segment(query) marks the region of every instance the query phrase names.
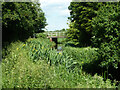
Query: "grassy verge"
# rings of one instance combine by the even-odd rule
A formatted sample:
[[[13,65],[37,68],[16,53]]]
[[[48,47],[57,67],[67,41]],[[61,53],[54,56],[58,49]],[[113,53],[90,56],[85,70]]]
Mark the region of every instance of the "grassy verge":
[[[53,49],[52,51],[51,46],[54,44],[50,42],[49,41],[49,40],[41,38],[34,39],[30,38],[25,43],[19,42],[11,43],[11,44],[7,49],[10,53],[7,54],[7,56],[3,56],[2,65],[2,73],[3,75],[2,80],[3,84],[3,88],[14,88],[12,87],[19,88],[63,88],[115,88],[115,84],[112,85],[110,80],[108,78],[105,82],[102,77],[101,77],[96,74],[93,76],[90,75],[83,71],[80,65],[77,64],[79,63],[83,64],[82,63],[80,60],[79,62],[75,59],[65,51],[62,52],[64,53],[58,53]]]

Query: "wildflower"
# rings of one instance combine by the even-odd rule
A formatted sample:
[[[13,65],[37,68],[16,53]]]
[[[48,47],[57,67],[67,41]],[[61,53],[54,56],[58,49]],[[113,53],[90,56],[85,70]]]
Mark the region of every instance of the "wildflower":
[[[36,52],[38,51],[37,49]]]
[[[42,50],[44,47],[43,45]]]
[[[17,50],[19,49],[18,47]]]
[[[25,44],[22,45],[25,46]]]
[[[62,53],[59,52],[60,56]]]
[[[82,63],[84,63],[83,60]]]
[[[31,45],[30,47],[32,47]]]

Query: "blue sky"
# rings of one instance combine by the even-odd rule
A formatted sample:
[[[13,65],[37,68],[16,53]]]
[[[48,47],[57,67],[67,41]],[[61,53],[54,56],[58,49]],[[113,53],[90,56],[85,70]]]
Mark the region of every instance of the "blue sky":
[[[40,4],[41,2],[41,7],[43,11],[45,14],[45,16],[47,20],[48,25],[45,27],[48,31],[60,30],[64,28],[66,28],[64,29],[68,28],[67,22],[69,21],[67,21],[69,16],[70,16],[70,11],[68,9],[69,4],[70,6],[70,2],[73,0],[39,0]]]

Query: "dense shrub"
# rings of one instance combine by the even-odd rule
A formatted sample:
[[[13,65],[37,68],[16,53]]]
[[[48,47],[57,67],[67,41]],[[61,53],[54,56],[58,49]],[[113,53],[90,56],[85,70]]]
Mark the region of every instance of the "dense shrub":
[[[101,67],[106,67],[108,70],[109,66],[112,66],[117,69],[118,67],[119,62],[120,64],[120,55],[119,57],[120,53],[120,22],[119,24],[120,20],[120,2],[116,3],[106,3],[106,5],[102,5],[100,8],[100,9],[97,13],[97,17],[94,18],[92,22],[93,24],[92,23],[93,27],[93,30],[92,35],[93,35],[92,39],[92,43],[94,47],[98,47],[99,49],[98,53],[99,51],[100,58],[99,58],[101,61]]]
[[[98,53],[95,51],[99,49],[97,48],[93,48],[89,47],[83,48],[67,47],[64,48],[64,49],[68,54],[69,55],[73,56],[71,57],[73,58],[78,62],[81,67],[82,65],[82,69],[87,72],[92,74],[93,76],[96,72],[97,73],[101,74],[102,72],[101,68],[99,67],[101,66],[98,66],[100,63],[99,59],[98,61],[99,56],[98,58]]]
[[[47,38],[47,35],[42,33],[37,33],[35,36],[35,37],[40,38]]]

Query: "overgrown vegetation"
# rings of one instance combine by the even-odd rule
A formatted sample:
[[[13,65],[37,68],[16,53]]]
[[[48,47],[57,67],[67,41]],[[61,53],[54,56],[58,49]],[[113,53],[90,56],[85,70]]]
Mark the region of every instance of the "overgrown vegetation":
[[[37,3],[24,2],[26,3],[9,3],[5,2],[2,3],[3,7],[3,38],[4,46],[2,54],[2,82],[3,88],[62,88],[115,88],[116,82],[118,85],[118,80],[120,80],[119,76],[120,64],[120,26],[120,2],[115,3],[111,2],[99,3],[92,3],[88,2],[84,3],[71,3],[68,10],[71,10],[69,19],[70,21],[69,25],[69,29],[67,29],[67,40],[63,39],[58,39],[59,44],[63,44],[63,51],[58,52],[54,47],[55,43],[51,42],[47,39],[47,35],[37,32],[45,32],[41,29],[46,26],[46,20],[43,12],[39,6],[41,5]],[[27,39],[27,38],[36,33],[36,37]],[[17,40],[23,40],[26,39],[26,41],[22,42]],[[62,29],[61,32],[66,30]],[[12,43],[11,41],[17,41]],[[12,44],[7,45],[10,42]],[[90,47],[84,47],[88,45]]]
[[[120,55],[119,57],[120,53],[120,17],[119,19],[120,15],[120,2],[118,3],[106,3],[106,5],[102,5],[100,8],[100,9],[97,13],[97,17],[93,19],[92,24],[93,22],[93,29],[92,36],[93,34],[92,43],[93,41],[92,45],[99,48],[99,51],[98,51],[100,58],[99,56],[99,60],[101,60],[101,62],[100,66],[104,68],[106,68],[107,72],[110,74],[112,73],[113,74],[112,77],[115,77],[120,80],[120,78],[117,77],[119,77],[117,71],[119,71],[120,69]],[[116,70],[116,76],[115,74],[114,70],[115,72]],[[113,73],[114,71],[114,75]]]
[[[110,80],[108,78],[105,82],[102,77],[96,74],[93,76],[84,72],[82,69],[82,61],[79,61],[79,66],[77,61],[70,56],[66,51],[66,50],[62,53],[57,53],[56,50],[51,50],[50,47],[54,44],[49,41],[49,40],[41,38],[29,38],[26,43],[19,42],[13,43],[8,47],[8,50],[10,53],[3,57],[2,66],[2,76],[3,88],[29,88],[74,88],[115,88],[115,83],[112,85]],[[83,61],[85,62],[85,57]]]
[[[101,54],[102,58],[100,58],[104,61],[104,65],[102,63],[102,67],[103,66],[108,66],[108,68],[111,63],[115,68],[118,68],[118,65],[117,65],[120,59],[119,55],[120,53],[120,46],[119,48],[120,42],[120,22],[119,24],[120,18],[119,19],[120,15],[119,13],[120,11],[119,2],[118,4],[114,3],[113,4],[109,3],[106,4],[108,5],[105,5],[101,6],[100,10],[97,13],[97,17],[93,19],[93,30],[92,35],[95,37],[92,39],[94,47],[99,47],[100,49]],[[114,6],[115,5],[117,6]]]
[[[98,57],[99,64],[98,64],[103,70],[103,72],[107,72],[107,75],[111,75],[112,78],[120,80],[119,75],[117,72],[119,72],[120,68],[120,34],[119,36],[120,30],[120,9],[120,2],[109,2],[99,3],[97,2],[93,3],[89,2],[85,3],[76,3],[74,2],[70,4],[69,9],[70,10],[71,10],[70,22],[68,32],[68,40],[74,43],[71,43],[78,46],[78,47],[83,46],[90,46],[98,48],[97,52],[98,52]],[[90,41],[91,43],[91,44],[89,43]]]

